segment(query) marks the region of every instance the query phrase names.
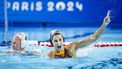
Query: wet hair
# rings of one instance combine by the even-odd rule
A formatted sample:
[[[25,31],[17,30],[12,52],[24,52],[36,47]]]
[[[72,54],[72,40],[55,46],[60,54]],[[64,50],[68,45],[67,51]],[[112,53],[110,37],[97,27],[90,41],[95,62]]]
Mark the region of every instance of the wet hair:
[[[64,37],[60,31],[58,30],[53,30],[52,32],[51,30],[50,36],[50,40],[49,40],[51,44],[52,45],[53,45],[52,40],[55,35],[61,35],[63,39],[63,42],[64,40],[65,42]]]

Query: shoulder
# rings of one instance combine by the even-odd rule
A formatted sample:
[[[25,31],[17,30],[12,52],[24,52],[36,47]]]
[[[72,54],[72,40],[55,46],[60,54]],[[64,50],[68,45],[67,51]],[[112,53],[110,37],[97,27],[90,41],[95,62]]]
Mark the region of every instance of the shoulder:
[[[77,47],[77,42],[75,41],[73,42],[72,42],[65,46],[65,48],[69,50],[73,48],[75,49],[76,45]]]

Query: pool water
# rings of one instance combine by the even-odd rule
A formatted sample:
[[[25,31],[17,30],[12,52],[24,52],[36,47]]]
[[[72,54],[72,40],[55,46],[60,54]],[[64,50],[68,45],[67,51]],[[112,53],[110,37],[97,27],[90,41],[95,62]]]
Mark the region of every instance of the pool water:
[[[76,58],[72,58],[56,59],[50,59],[43,54],[43,55],[30,55],[32,56],[27,55],[23,55],[18,53],[12,54],[0,54],[0,69],[122,69],[122,47],[114,47],[116,46],[110,47],[94,47],[95,42],[89,46],[83,49],[78,49],[77,52],[77,56]],[[18,28],[10,30],[10,40],[15,33],[20,32],[26,32],[28,35],[29,40],[33,40],[48,41],[49,37],[50,30],[57,29],[61,30],[62,33],[63,31],[64,37],[67,39],[64,41],[68,42],[77,40],[81,40],[86,37],[87,37],[91,34],[96,31],[97,28],[33,28],[33,31],[28,28]],[[101,42],[122,42],[122,33],[121,29],[118,30],[107,28],[105,31],[96,43]],[[45,54],[54,49],[52,48],[37,46],[28,46],[32,49],[36,49],[43,50]],[[0,47],[0,51],[6,51],[10,49],[9,47]],[[46,36],[48,37],[45,37]]]

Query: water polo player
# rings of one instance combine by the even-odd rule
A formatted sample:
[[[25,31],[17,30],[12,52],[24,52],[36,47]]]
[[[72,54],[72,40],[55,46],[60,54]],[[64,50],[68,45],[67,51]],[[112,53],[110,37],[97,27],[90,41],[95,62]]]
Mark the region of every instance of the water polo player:
[[[105,17],[103,22],[100,28],[93,34],[89,37],[79,41],[75,41],[70,43],[67,45],[63,46],[64,41],[65,41],[64,37],[60,31],[56,30],[52,31],[50,35],[50,42],[53,47],[54,45],[55,50],[50,52],[48,55],[50,58],[62,58],[71,57],[72,58],[76,56],[76,50],[79,48],[83,48],[87,46],[97,40],[102,33],[110,22],[110,12],[109,10],[106,17]]]

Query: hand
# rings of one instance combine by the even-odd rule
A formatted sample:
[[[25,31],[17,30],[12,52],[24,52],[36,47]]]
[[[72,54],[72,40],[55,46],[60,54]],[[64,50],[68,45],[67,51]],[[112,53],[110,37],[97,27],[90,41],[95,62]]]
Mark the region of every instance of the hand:
[[[111,20],[110,19],[110,9],[107,13],[107,15],[104,19],[104,24],[108,25],[109,24]]]
[[[55,57],[55,53],[56,52],[52,51],[47,55],[52,59]]]

